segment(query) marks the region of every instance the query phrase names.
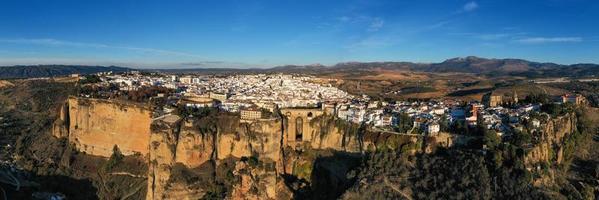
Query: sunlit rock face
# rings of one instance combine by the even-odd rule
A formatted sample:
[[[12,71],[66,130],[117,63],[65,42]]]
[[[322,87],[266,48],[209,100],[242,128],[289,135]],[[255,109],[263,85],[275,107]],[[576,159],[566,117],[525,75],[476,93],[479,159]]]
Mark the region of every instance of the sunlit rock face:
[[[53,135],[59,137],[65,137],[81,151],[91,155],[109,157],[112,155],[114,146],[118,146],[119,150],[125,155],[131,155],[137,153],[144,155],[148,153],[149,138],[150,136],[151,112],[146,106],[129,103],[125,103],[107,100],[93,99],[70,97],[61,110],[60,118],[55,123],[53,127]]]
[[[70,97],[60,112],[60,116],[52,126],[53,136],[66,138],[81,151],[96,156],[111,157],[115,145],[124,155],[139,154],[147,157],[148,174],[146,199],[197,199],[206,194],[208,186],[203,182],[211,179],[195,177],[182,181],[180,171],[213,170],[219,170],[227,160],[235,160],[232,175],[238,182],[233,183],[230,199],[279,199],[283,196],[290,197],[290,192],[281,175],[286,174],[299,174],[303,178],[310,179],[311,169],[304,166],[311,166],[314,158],[304,158],[304,154],[292,153],[314,150],[330,150],[339,152],[358,153],[385,146],[389,148],[398,148],[405,143],[414,143],[416,138],[386,134],[366,132],[358,134],[358,126],[338,121],[323,110],[314,108],[286,109],[281,110],[282,116],[246,121],[240,120],[238,115],[220,113],[211,120],[207,118],[185,118],[175,115],[168,115],[152,119],[150,109],[145,105],[126,102]],[[200,172],[212,176],[210,171]],[[248,163],[248,158],[256,160]]]
[[[193,120],[187,120],[181,124],[181,126],[178,138],[176,152],[176,162],[182,163],[188,167],[193,168],[197,167],[210,160],[214,152],[215,144],[214,145],[215,139],[214,134],[203,134],[193,126],[194,122]]]
[[[563,158],[563,152],[564,140],[568,135],[577,131],[577,116],[573,113],[565,115],[550,119],[543,125],[540,134],[539,143],[537,144],[528,151],[525,158],[525,163],[530,166],[538,163],[551,161],[553,158],[557,164],[561,163]]]
[[[169,182],[172,168],[175,163],[175,153],[177,142],[177,136],[179,131],[180,119],[178,116],[172,115],[159,120],[154,121],[151,126],[151,130],[149,152],[148,188],[146,198],[147,199],[164,199],[168,192],[166,192],[169,186]]]

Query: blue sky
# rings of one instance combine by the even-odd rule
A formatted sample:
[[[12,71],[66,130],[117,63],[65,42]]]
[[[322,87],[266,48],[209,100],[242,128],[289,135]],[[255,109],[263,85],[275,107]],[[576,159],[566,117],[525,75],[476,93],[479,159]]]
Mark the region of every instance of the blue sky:
[[[329,64],[352,61],[394,61],[439,62],[449,58],[472,55],[493,58],[521,58],[535,61],[564,63],[599,63],[599,0],[546,0],[542,1],[490,0],[463,1],[459,0],[409,0],[369,1],[364,0],[278,1],[223,0],[215,1],[135,1],[131,0],[77,1],[52,1],[2,0],[0,4],[0,65],[29,64],[78,64],[121,65],[133,67],[267,67],[288,64]]]

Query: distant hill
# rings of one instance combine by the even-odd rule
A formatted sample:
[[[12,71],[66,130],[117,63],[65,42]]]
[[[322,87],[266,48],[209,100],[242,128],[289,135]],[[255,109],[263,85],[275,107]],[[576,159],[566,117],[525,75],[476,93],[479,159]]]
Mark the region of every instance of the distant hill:
[[[88,74],[100,72],[108,72],[106,71],[121,72],[129,71],[132,69],[123,67],[111,66],[106,67],[100,66],[92,66],[70,65],[29,65],[25,66],[10,66],[0,67],[0,79],[15,78],[25,78],[48,77],[63,76],[71,74]]]
[[[552,77],[560,77],[564,76],[575,77],[595,77],[599,76],[599,65],[595,64],[583,64],[563,65],[552,63],[545,63],[533,62],[520,59],[490,59],[471,56],[468,57],[448,59],[440,63],[423,63],[401,62],[351,62],[341,63],[331,66],[288,66],[274,67],[268,71],[297,73],[320,74],[324,73],[357,72],[370,72],[378,70],[404,71],[458,73],[468,73],[492,76],[503,76],[507,75],[518,76],[523,76],[531,78]]]
[[[153,72],[178,73],[215,74],[219,75],[228,74],[273,73],[296,73],[317,75],[341,73],[348,74],[351,76],[375,72],[394,71],[407,71],[441,73],[469,73],[488,76],[521,76],[531,78],[562,77],[599,77],[599,65],[595,64],[583,64],[563,65],[552,63],[545,63],[535,62],[519,59],[492,59],[471,56],[467,57],[453,58],[439,63],[388,62],[348,62],[340,63],[330,66],[326,66],[317,64],[309,65],[291,65],[279,66],[271,68],[248,68],[244,69],[226,68],[199,68],[177,69],[146,69],[142,71]],[[74,73],[85,74],[107,71],[119,72],[130,71],[130,68],[111,66],[107,67],[97,66],[62,65],[35,65],[33,66],[22,66],[0,67],[0,78],[19,78],[42,77],[61,76]]]

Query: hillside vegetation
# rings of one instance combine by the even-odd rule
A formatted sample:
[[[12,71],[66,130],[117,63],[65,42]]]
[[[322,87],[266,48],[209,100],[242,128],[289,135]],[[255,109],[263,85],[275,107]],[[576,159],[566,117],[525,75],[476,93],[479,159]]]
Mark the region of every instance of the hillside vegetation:
[[[106,72],[110,71],[117,72],[121,72],[130,71],[130,69],[121,67],[111,66],[106,67],[100,66],[92,66],[70,65],[29,65],[27,66],[0,66],[0,79],[15,78],[29,78],[46,77],[50,77],[63,76],[73,74],[89,74],[101,72]]]

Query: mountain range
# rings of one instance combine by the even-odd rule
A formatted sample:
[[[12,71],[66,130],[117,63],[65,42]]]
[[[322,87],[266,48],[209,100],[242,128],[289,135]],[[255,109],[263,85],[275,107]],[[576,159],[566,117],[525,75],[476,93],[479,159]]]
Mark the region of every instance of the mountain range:
[[[111,66],[106,67],[104,66],[94,66],[72,65],[22,65],[17,66],[12,66],[0,67],[0,79],[19,78],[29,78],[46,77],[50,77],[63,76],[73,74],[89,74],[101,72],[106,72],[110,71],[117,72],[122,72],[129,71],[132,69],[123,67]]]
[[[261,72],[319,74],[372,72],[377,71],[407,71],[437,73],[468,73],[489,76],[521,76],[531,78],[556,77],[594,77],[599,76],[599,64],[580,64],[564,65],[552,63],[545,63],[535,62],[519,59],[492,59],[470,56],[468,57],[452,58],[439,63],[388,62],[348,62],[340,63],[330,66],[316,64],[310,65],[289,65],[281,66],[265,69],[251,68],[253,69],[234,69],[212,68],[180,69],[157,69],[156,71],[175,73],[189,73],[212,74],[235,73],[254,73]]]
[[[469,73],[488,76],[521,76],[531,78],[556,77],[595,77],[599,76],[599,65],[595,64],[580,64],[564,65],[552,63],[545,63],[535,62],[519,59],[492,59],[469,56],[449,59],[439,63],[388,62],[348,62],[340,63],[330,66],[318,65],[291,65],[279,66],[271,68],[251,68],[245,69],[223,68],[166,69],[145,69],[144,71],[157,72],[180,73],[219,74],[250,73],[293,73],[316,74],[345,73],[349,72],[354,73],[380,71],[408,71],[438,73]],[[85,74],[107,71],[120,72],[133,70],[130,68],[111,66],[107,67],[97,66],[49,65],[35,65],[31,66],[22,66],[0,67],[0,78],[24,78],[37,77],[60,76],[66,75],[74,73]]]
[[[519,59],[490,59],[471,56],[467,57],[453,58],[439,63],[423,63],[401,62],[353,62],[339,63],[330,67],[313,65],[307,66],[289,66],[275,67],[273,71],[298,72],[333,73],[338,72],[364,72],[380,70],[397,71],[409,71],[439,73],[468,73],[491,76],[504,76],[508,75],[515,76],[523,76],[531,78],[546,77],[559,77],[563,76],[576,77],[599,76],[599,65],[595,64],[583,64],[563,65],[552,63],[543,63],[535,62]]]

